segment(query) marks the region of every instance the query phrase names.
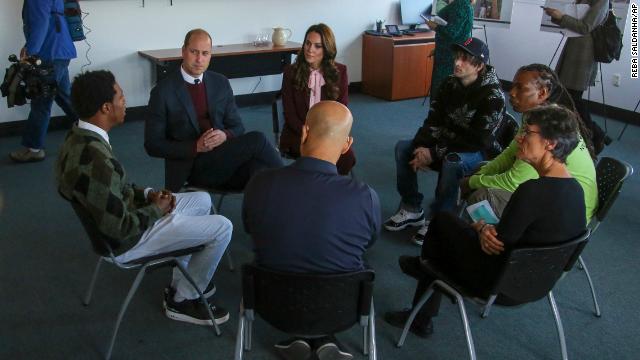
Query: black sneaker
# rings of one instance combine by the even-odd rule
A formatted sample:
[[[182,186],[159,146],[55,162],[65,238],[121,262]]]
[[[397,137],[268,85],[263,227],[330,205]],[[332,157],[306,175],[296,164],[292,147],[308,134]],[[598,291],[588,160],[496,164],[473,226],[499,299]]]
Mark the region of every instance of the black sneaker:
[[[174,320],[186,322],[199,325],[207,325],[212,326],[213,324],[205,307],[199,299],[184,300],[180,302],[175,302],[172,297],[166,297],[166,308],[165,313],[167,317]],[[229,312],[222,307],[209,303],[210,308],[215,320],[216,324],[222,324],[229,320]]]
[[[311,348],[309,344],[306,340],[298,338],[293,338],[281,342],[275,345],[274,346],[277,352],[282,359],[287,360],[308,360],[311,356]]]
[[[390,312],[385,313],[384,320],[389,324],[395,327],[404,328],[405,324],[411,313],[412,309],[406,309],[402,311]],[[419,337],[423,338],[427,338],[431,336],[434,332],[433,325],[431,318],[424,324],[419,324],[414,318],[414,322],[410,325],[409,331]]]
[[[425,221],[424,211],[422,210],[419,212],[411,212],[404,209],[400,209],[399,211],[387,220],[384,224],[385,229],[392,231],[397,231],[402,230],[409,226],[420,226],[424,225]]]
[[[173,299],[175,295],[176,290],[171,287],[172,286],[168,286],[163,289],[165,290],[164,291],[163,307],[166,311],[167,305],[167,299],[169,298]],[[206,288],[203,293],[204,297],[208,300],[210,300],[217,290],[215,285],[212,280]]]

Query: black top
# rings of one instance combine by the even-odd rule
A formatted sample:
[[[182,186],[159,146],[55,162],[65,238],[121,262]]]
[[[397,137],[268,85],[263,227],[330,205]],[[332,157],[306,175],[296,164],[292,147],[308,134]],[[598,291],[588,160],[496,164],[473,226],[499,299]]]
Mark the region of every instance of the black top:
[[[498,255],[489,255],[482,251],[478,234],[470,225],[453,214],[442,212],[435,215],[430,224],[422,250],[422,257],[436,262],[445,269],[457,282],[476,291],[485,291],[490,290],[511,250],[516,247],[560,243],[569,241],[582,234],[586,227],[584,196],[582,188],[574,178],[561,178],[543,177],[530,180],[520,185],[511,197],[496,228],[498,239],[505,244],[505,251]]]
[[[381,219],[379,200],[376,192],[367,185],[352,178],[338,175],[335,164],[309,157],[301,157],[291,165],[283,168],[266,170],[255,175],[245,189],[243,208],[243,219],[246,232],[253,236],[256,264],[276,270],[306,273],[335,273],[356,271],[364,268],[363,255],[366,249],[372,245],[380,229]]]
[[[541,177],[527,181],[519,186],[512,196],[503,213],[503,217],[497,227],[498,237],[507,247],[517,244],[522,246],[564,242],[579,236],[585,229],[586,225],[584,215],[585,211],[584,194],[582,188],[574,178]]]

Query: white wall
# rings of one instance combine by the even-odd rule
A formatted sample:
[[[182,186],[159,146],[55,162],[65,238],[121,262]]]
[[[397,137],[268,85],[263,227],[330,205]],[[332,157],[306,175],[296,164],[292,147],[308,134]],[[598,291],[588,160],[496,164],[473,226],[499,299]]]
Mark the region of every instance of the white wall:
[[[522,65],[536,62],[545,64],[549,63],[561,38],[561,34],[538,31],[543,10],[539,7],[545,2],[536,0],[526,1],[514,1],[510,28],[505,28],[498,25],[487,24],[487,36],[490,49],[492,63],[496,68],[501,79],[511,80],[518,68]],[[640,98],[640,79],[630,79],[630,21],[627,17],[621,59],[617,62],[602,65],[603,80],[606,104],[620,108],[632,110]],[[599,77],[595,87],[591,87],[591,100],[601,102],[601,95]],[[612,79],[614,73],[621,74],[621,87],[614,87]],[[484,39],[484,30],[474,30],[474,36]],[[560,50],[552,66],[554,67],[560,52]]]
[[[169,0],[146,0],[146,7],[141,8],[141,0],[81,1],[83,9],[91,14],[84,21],[92,30],[88,37],[92,47],[89,56],[92,62],[88,69],[107,68],[114,72],[126,94],[129,106],[146,105],[152,84],[152,64],[136,55],[138,50],[179,47],[187,30],[200,26],[212,33],[214,44],[250,43],[258,32],[270,32],[272,26],[284,26],[293,29],[292,41],[302,42],[305,29],[312,23],[325,22],[334,29],[338,43],[338,61],[348,64],[350,81],[361,81],[361,34],[364,29],[370,29],[377,18],[387,19],[387,23],[398,23],[398,0],[326,0],[322,1],[300,0],[174,0],[174,6],[169,6]],[[515,2],[511,28],[487,27],[492,60],[501,78],[511,80],[519,65],[535,62],[548,63],[557,44],[558,35],[538,32],[541,10],[536,2],[528,3]],[[628,32],[625,39],[624,57],[617,63],[603,66],[608,104],[632,110],[640,93],[640,80],[631,81],[629,74]],[[22,0],[0,2],[0,59],[18,52],[23,43],[20,13]],[[28,106],[7,109],[3,97],[0,101],[0,122],[22,120],[27,117]],[[236,95],[250,92],[259,81],[255,78],[231,80]],[[264,77],[256,92],[279,90],[281,76]],[[73,61],[70,69],[73,77],[85,62],[84,54],[88,47],[82,43],[77,43],[79,58]],[[622,73],[622,86],[618,88],[610,86],[613,72]],[[9,63],[4,60],[0,65],[3,69]],[[476,36],[483,38],[482,32],[475,31]],[[56,106],[54,114],[62,114]],[[592,98],[600,92],[592,93]]]
[[[319,22],[326,22],[336,34],[338,44],[338,61],[348,64],[350,81],[361,81],[361,34],[364,29],[371,29],[376,18],[394,19],[397,9],[396,0],[333,0],[311,1],[269,0],[174,0],[174,5],[170,7],[169,0],[147,0],[143,9],[141,0],[105,0],[101,1],[81,1],[82,10],[90,13],[84,23],[93,30],[88,36],[92,48],[89,54],[92,64],[89,69],[107,68],[114,72],[127,97],[128,106],[146,105],[152,85],[153,70],[149,61],[138,56],[137,51],[143,50],[181,47],[185,33],[190,29],[200,27],[210,32],[214,41],[214,45],[252,42],[257,34],[263,32],[271,33],[274,26],[289,27],[293,32],[292,41],[302,42],[304,33],[309,25]],[[0,6],[0,60],[12,53],[18,53],[24,41],[20,16],[22,0],[1,1]],[[26,119],[28,112],[28,106],[7,109],[5,99],[0,99],[0,122]],[[236,95],[250,92],[258,82],[257,78],[231,80]],[[281,75],[263,78],[256,92],[276,90],[280,88]],[[73,61],[70,69],[72,76],[80,70],[87,47],[82,43],[76,43],[79,57]],[[4,68],[8,61],[0,61],[0,68]],[[62,114],[61,110],[55,107],[55,114]]]

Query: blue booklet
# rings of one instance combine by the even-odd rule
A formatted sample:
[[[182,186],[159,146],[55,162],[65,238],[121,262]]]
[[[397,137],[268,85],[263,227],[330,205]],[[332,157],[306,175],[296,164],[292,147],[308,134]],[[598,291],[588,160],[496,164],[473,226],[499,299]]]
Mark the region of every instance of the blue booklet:
[[[499,223],[499,219],[494,212],[487,200],[484,200],[477,203],[468,206],[466,209],[472,220],[476,222],[484,219],[485,223],[494,225]]]

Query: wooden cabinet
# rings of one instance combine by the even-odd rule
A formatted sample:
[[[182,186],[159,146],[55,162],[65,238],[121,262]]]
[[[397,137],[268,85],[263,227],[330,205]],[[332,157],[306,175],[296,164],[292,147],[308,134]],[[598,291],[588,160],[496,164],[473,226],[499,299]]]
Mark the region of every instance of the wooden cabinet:
[[[427,96],[430,88],[433,65],[433,57],[429,56],[435,48],[434,32],[414,34],[414,36],[390,37],[375,36],[367,34],[363,35],[362,70],[362,90],[366,94],[389,100],[395,100]]]

